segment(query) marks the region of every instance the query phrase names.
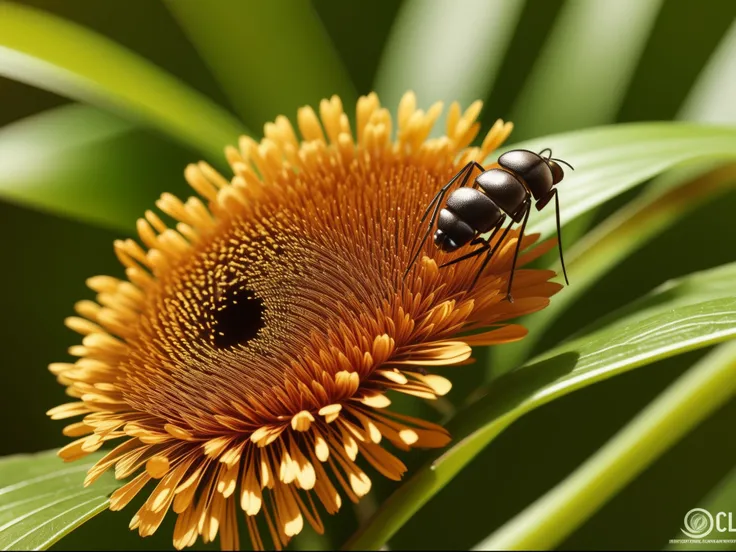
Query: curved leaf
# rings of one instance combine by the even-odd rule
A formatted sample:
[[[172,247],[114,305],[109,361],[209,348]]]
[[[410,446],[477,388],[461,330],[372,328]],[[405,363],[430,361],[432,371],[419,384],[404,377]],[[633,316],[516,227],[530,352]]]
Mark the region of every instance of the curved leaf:
[[[502,373],[518,365],[544,334],[545,330],[572,304],[578,300],[595,282],[634,251],[681,219],[685,214],[697,208],[717,195],[736,188],[736,165],[731,164],[711,170],[694,178],[690,177],[690,172],[659,180],[638,198],[625,206],[588,234],[565,253],[566,268],[572,284],[553,299],[547,308],[528,318],[524,324],[529,331],[527,337],[521,341],[494,349],[491,362],[494,374]]]
[[[293,0],[287,4],[280,2],[205,2],[189,0],[167,0],[166,4],[177,19],[212,70],[241,117],[251,128],[258,128],[280,114],[291,116],[300,107],[306,104],[317,106],[320,100],[338,94],[346,106],[355,105],[356,92],[340,60],[320,22],[307,0]],[[235,63],[233,53],[238,53]]]
[[[663,0],[624,0],[616,2],[593,0],[586,2],[566,2],[555,22],[552,31],[513,106],[510,118],[514,123],[516,136],[524,138],[611,123],[615,120],[616,112],[626,96],[629,82],[633,76]],[[592,209],[587,215],[579,218],[566,228],[567,243],[575,243],[591,224],[595,213]],[[619,30],[624,24],[627,30],[627,40],[621,41]]]
[[[736,20],[731,26],[699,77],[693,89],[689,94],[677,117],[686,120],[695,120],[713,123],[736,123],[736,104],[733,100],[736,95]]]
[[[429,2],[418,0],[408,0],[403,3],[383,52],[376,76],[375,88],[384,105],[396,106],[406,90],[410,89],[417,93],[419,101],[428,106],[435,101],[441,100],[447,104],[456,99],[464,107],[474,100],[487,97],[514,31],[524,5],[524,0],[510,2],[503,0],[473,0],[464,2],[461,10],[453,0],[436,0]],[[444,126],[441,121],[434,128],[440,133]]]
[[[184,195],[190,190],[181,175],[188,158],[186,152],[154,135],[142,132],[132,124],[91,106],[71,104],[26,118],[0,129],[0,197],[20,204],[103,227],[130,232],[134,230],[136,221],[164,191]]]
[[[566,2],[547,43],[538,58],[513,108],[511,118],[519,135],[525,137],[577,129],[611,122],[627,91],[627,85],[633,74],[663,0],[620,0],[613,2],[606,0],[590,0],[586,2]],[[622,41],[621,28],[626,28],[626,39]]]
[[[534,359],[520,368],[504,375],[494,382],[485,396],[456,416],[449,425],[455,443],[403,484],[382,506],[374,517],[347,544],[348,549],[378,549],[425,503],[443,487],[491,441],[519,417],[544,404],[581,388],[655,361],[736,337],[736,263],[665,284],[627,310],[630,314],[612,316],[612,323],[558,347]]]
[[[44,550],[78,526],[106,509],[109,502],[107,495],[120,485],[111,474],[105,474],[89,488],[82,487],[86,472],[104,453],[97,453],[89,456],[84,461],[71,464],[62,463],[54,450],[35,454],[10,456],[0,459],[0,539],[0,550]]]
[[[576,170],[566,172],[565,179],[558,185],[562,223],[567,222],[664,171],[682,163],[703,160],[736,158],[736,128],[686,123],[633,123],[606,126],[544,137],[508,146],[503,150],[522,148],[539,151],[547,147],[553,149],[554,155],[571,163]],[[556,231],[554,206],[532,214],[527,232],[539,232],[546,238]]]
[[[234,143],[245,130],[234,118],[200,94],[157,67],[104,37],[77,25],[40,11],[9,2],[3,2],[0,6],[0,74],[7,77],[120,112],[125,116],[147,123],[205,154],[214,161],[223,162],[225,145]]]
[[[736,341],[719,347],[682,376],[649,405],[631,422],[572,474],[477,546],[473,550],[501,550],[552,549],[569,535],[613,496],[691,430],[734,396],[736,389]]]

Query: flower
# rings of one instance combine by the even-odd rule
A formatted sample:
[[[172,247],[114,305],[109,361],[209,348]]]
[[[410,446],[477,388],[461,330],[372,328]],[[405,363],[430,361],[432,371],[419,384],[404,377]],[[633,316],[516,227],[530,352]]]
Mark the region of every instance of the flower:
[[[371,479],[355,462],[359,455],[384,476],[398,481],[407,468],[381,444],[382,439],[401,449],[444,446],[451,438],[443,427],[391,411],[388,390],[431,400],[450,391],[451,383],[433,368],[470,363],[471,346],[503,343],[523,338],[526,329],[503,321],[543,308],[560,286],[549,281],[552,271],[519,269],[516,274],[513,303],[503,300],[517,234],[513,231],[470,292],[480,259],[438,268],[450,256],[425,243],[424,255],[404,279],[423,210],[436,192],[467,160],[483,160],[508,136],[512,125],[497,121],[479,147],[468,147],[479,131],[480,101],[462,113],[456,102],[449,109],[446,137],[427,138],[442,108],[438,103],[425,112],[417,109],[414,95],[408,92],[399,104],[397,139],[392,141],[392,118],[373,93],[358,100],[355,139],[338,97],[320,102],[320,117],[308,106],[297,112],[301,141],[285,116],[266,125],[261,143],[246,137],[225,152],[235,177],[229,181],[204,162],[186,168],[185,177],[201,198],[178,199],[165,193],[156,204],[172,223],[149,210],[136,226],[144,247],[132,239],[115,242],[115,251],[126,269],[127,281],[101,275],[87,281],[98,300],[79,302],[67,325],[84,336],[81,345],[70,348],[77,361],[49,367],[76,401],[49,410],[52,419],[85,416],[63,429],[66,435],[79,438],[60,450],[60,457],[71,462],[101,448],[108,441],[123,440],[88,471],[85,486],[113,467],[118,480],[133,477],[111,495],[111,509],[120,510],[150,482],[156,484],[130,523],[143,536],[154,534],[169,509],[178,514],[173,539],[177,549],[192,545],[200,534],[206,543],[219,536],[224,549],[238,548],[237,516],[242,508],[254,547],[264,547],[255,522],[262,512],[274,547],[283,546],[308,523],[321,532],[320,509],[337,513],[345,495],[354,502],[371,490]],[[548,242],[523,254],[520,265],[542,254],[555,244]],[[538,236],[523,236],[522,246],[530,246]]]

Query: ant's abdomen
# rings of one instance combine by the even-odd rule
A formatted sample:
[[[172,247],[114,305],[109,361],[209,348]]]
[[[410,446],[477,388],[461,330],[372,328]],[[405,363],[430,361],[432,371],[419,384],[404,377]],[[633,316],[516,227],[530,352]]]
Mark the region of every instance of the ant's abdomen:
[[[510,216],[518,223],[520,219],[519,214],[519,209],[527,199],[528,191],[522,183],[514,174],[502,169],[491,169],[481,174],[476,178],[476,182],[485,193],[492,198],[496,205],[504,212]]]
[[[500,208],[492,199],[482,192],[476,189],[467,187],[463,187],[453,191],[446,203],[446,208],[451,211],[462,221],[476,232],[482,234],[494,228],[503,214]]]

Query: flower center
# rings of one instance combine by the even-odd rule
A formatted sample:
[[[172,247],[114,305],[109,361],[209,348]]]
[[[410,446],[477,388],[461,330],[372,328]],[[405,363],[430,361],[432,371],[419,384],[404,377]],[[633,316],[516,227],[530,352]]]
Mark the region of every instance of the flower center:
[[[255,337],[265,324],[264,317],[264,302],[259,298],[255,297],[251,290],[235,286],[231,286],[222,291],[218,290],[215,300],[215,311],[213,315],[213,340],[216,347],[222,349],[244,344]]]
[[[118,384],[138,409],[166,419],[191,419],[212,433],[222,432],[221,422],[203,413],[216,401],[218,414],[242,420],[245,400],[269,405],[270,417],[289,414],[295,407],[284,402],[285,381],[295,390],[300,382],[312,380],[315,369],[335,374],[370,350],[375,335],[397,333],[394,322],[386,322],[385,308],[405,285],[400,276],[417,234],[415,222],[451,171],[448,167],[429,171],[410,163],[365,159],[352,164],[348,173],[305,172],[296,183],[273,182],[276,195],[231,208],[187,253],[164,269],[149,297],[135,336],[127,339],[131,350],[124,363],[125,375]],[[436,282],[427,286],[434,291],[429,301],[439,301],[453,290]],[[403,321],[413,315],[402,309],[396,315]],[[404,331],[398,333],[398,347],[407,337]],[[427,306],[417,303],[411,310],[419,312]],[[300,193],[285,193],[290,185]]]

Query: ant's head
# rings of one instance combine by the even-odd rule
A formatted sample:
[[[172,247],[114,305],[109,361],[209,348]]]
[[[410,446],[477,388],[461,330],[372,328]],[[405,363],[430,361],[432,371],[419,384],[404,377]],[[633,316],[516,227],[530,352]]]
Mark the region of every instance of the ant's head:
[[[434,235],[434,243],[440,250],[448,253],[456,251],[460,247],[457,243],[444,232],[440,229],[437,229]]]
[[[564,172],[560,164],[563,164],[573,170],[575,169],[567,162],[561,159],[551,157],[553,151],[549,148],[545,148],[538,154],[548,165],[551,171],[553,179],[553,185],[555,185],[564,179]],[[547,156],[544,152],[548,152]]]
[[[554,160],[548,160],[547,163],[551,170],[553,179],[553,185],[558,184],[564,177],[564,172],[559,164]]]

